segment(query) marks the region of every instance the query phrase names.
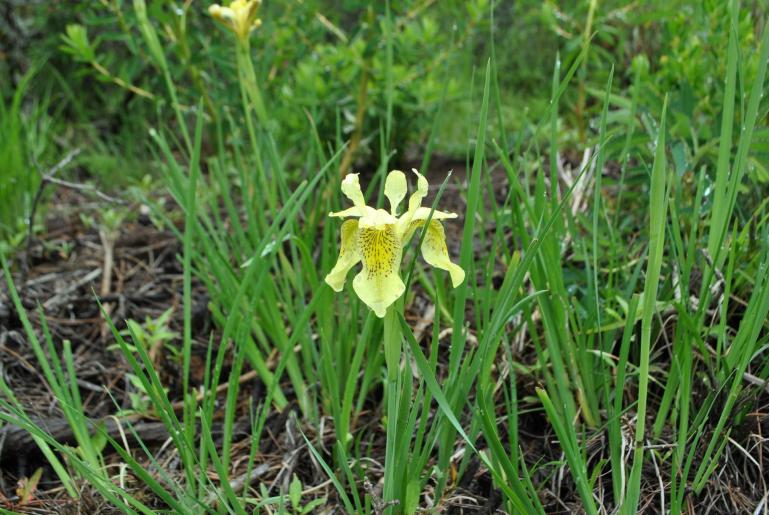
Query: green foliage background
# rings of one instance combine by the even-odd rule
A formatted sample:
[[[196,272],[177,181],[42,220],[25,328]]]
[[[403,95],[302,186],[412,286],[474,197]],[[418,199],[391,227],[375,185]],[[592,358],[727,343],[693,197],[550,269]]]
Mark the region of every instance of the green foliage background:
[[[443,95],[447,96],[436,136],[436,152],[451,158],[464,159],[467,137],[466,121],[474,112],[472,99],[479,86],[479,67],[489,55],[494,38],[505,129],[510,134],[526,129],[545,112],[552,68],[557,53],[565,63],[575,58],[590,34],[592,45],[585,64],[579,71],[580,87],[567,90],[559,138],[569,146],[590,144],[587,128],[594,120],[609,64],[615,64],[618,78],[612,86],[617,106],[630,100],[628,87],[637,68],[644,76],[639,106],[643,113],[659,113],[664,93],[671,92],[672,135],[683,140],[685,154],[696,156],[693,166],[713,159],[718,131],[712,121],[717,119],[723,87],[725,34],[728,29],[727,3],[719,1],[691,2],[601,2],[589,21],[590,1],[565,7],[553,2],[500,2],[491,21],[488,0],[464,2],[398,1],[391,3],[395,26],[392,74],[385,78],[383,23],[385,3],[304,1],[300,2],[265,2],[260,11],[264,25],[252,36],[252,53],[273,120],[279,120],[272,129],[280,148],[291,148],[304,141],[304,129],[310,117],[326,141],[348,140],[354,130],[359,93],[364,72],[366,95],[361,147],[356,163],[377,163],[377,133],[386,109],[386,89],[393,87],[393,144],[399,160],[419,155]],[[106,0],[98,2],[7,2],[0,33],[5,51],[0,62],[0,84],[6,105],[18,91],[26,108],[3,119],[20,118],[23,125],[46,126],[57,134],[34,138],[53,142],[26,149],[11,169],[30,169],[32,160],[49,167],[68,147],[79,146],[86,150],[79,159],[84,174],[107,183],[135,180],[153,171],[146,161],[146,123],[168,123],[172,117],[162,75],[145,50],[130,1]],[[151,1],[148,5],[150,17],[157,26],[182,103],[192,109],[202,95],[212,115],[214,102],[228,116],[238,117],[240,101],[229,34],[213,22],[200,2]],[[766,6],[758,1],[743,8],[737,28],[742,49],[754,47]],[[115,83],[114,78],[146,91],[152,98],[142,97]],[[768,179],[760,159],[751,170],[756,179]],[[743,64],[749,77],[757,65],[754,53]],[[757,133],[757,151],[760,156],[765,133]],[[104,68],[112,78],[98,72],[92,62]],[[28,85],[22,78],[32,72]],[[51,109],[34,109],[43,103]]]

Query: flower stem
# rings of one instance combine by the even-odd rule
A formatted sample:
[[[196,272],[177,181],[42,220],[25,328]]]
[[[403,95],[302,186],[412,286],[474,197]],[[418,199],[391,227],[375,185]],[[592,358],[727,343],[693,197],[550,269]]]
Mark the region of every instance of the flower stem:
[[[384,345],[387,374],[386,388],[387,392],[387,426],[384,495],[385,502],[399,499],[396,458],[396,449],[398,444],[399,422],[398,418],[400,402],[399,368],[401,355],[402,335],[399,322],[398,314],[393,304],[387,310],[384,320]],[[394,510],[390,509],[390,513],[396,513],[399,509]]]
[[[268,118],[257,80],[250,53],[250,48],[248,42],[238,41],[236,53],[240,81],[245,88],[248,95],[254,108],[260,123],[264,128],[267,124]]]
[[[261,127],[266,131],[268,118],[257,81],[256,75],[250,53],[249,40],[244,41],[238,40],[236,44],[236,60],[245,120],[257,167],[259,187],[262,191],[271,193],[266,196],[270,210],[275,214],[277,192],[271,188],[262,163],[262,155],[251,115],[252,109],[255,113]],[[267,226],[264,217],[260,214],[259,222],[264,230]],[[254,194],[251,190],[247,194]]]

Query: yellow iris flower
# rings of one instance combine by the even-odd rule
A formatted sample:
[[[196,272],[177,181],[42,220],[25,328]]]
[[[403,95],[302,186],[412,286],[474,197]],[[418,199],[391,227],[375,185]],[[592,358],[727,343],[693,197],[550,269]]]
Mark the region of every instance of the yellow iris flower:
[[[399,273],[403,247],[410,240],[416,229],[424,226],[430,213],[430,208],[420,206],[428,191],[428,182],[419,172],[413,170],[417,177],[417,189],[409,198],[407,210],[399,216],[398,212],[399,206],[407,194],[407,181],[403,172],[395,170],[389,173],[386,179],[384,193],[390,204],[390,212],[383,209],[376,209],[366,205],[359,182],[358,174],[348,174],[342,182],[341,191],[354,203],[353,207],[328,215],[332,217],[353,218],[343,222],[341,230],[341,245],[338,261],[325,280],[335,291],[340,292],[343,288],[348,271],[360,261],[363,267],[353,280],[354,290],[360,299],[381,318],[385,316],[387,308],[403,294],[405,287]],[[466,274],[463,269],[449,260],[444,230],[440,220],[456,218],[456,214],[434,210],[421,247],[422,257],[431,265],[449,272],[454,287],[460,286]]]
[[[257,18],[257,10],[262,0],[234,0],[226,7],[216,4],[211,5],[208,10],[210,15],[216,20],[224,25],[227,29],[232,31],[241,41],[247,41],[251,31],[257,28],[261,25],[261,19]]]

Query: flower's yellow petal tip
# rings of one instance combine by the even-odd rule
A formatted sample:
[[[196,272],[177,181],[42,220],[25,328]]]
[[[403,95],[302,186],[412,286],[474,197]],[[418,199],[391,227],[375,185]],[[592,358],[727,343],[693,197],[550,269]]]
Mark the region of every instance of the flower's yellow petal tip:
[[[424,197],[427,194],[429,186],[427,179],[416,169],[412,168],[413,173],[417,175],[418,180],[417,185],[418,191],[422,193]]]
[[[353,284],[354,290],[360,299],[380,318],[384,317],[388,307],[392,305],[404,292],[405,286],[397,272],[379,280],[372,280],[363,269],[353,280]]]
[[[464,282],[465,278],[465,272],[460,266],[450,262],[449,264],[450,266],[448,269],[452,283],[453,288],[457,288],[459,286]]]
[[[360,187],[359,173],[353,172],[346,174],[341,183],[341,188],[344,193],[346,188],[350,188],[354,187],[359,189]]]
[[[333,274],[327,274],[325,277],[324,281],[337,293],[343,292],[342,291],[344,287],[344,282],[340,283],[335,281],[332,275]]]
[[[353,202],[355,207],[362,208],[366,205],[360,185],[358,173],[350,173],[346,175],[341,184],[341,190],[345,196]]]
[[[358,207],[354,206],[355,207],[348,208],[341,211],[335,212],[331,212],[327,215],[330,217],[342,218],[349,217],[356,217],[361,216],[361,211]]]
[[[407,183],[405,174],[398,170],[393,170],[388,175],[385,182],[384,193],[388,199],[391,207],[391,214],[396,215],[400,204],[406,196],[407,192]]]
[[[438,210],[434,210],[432,215],[431,220],[437,220],[452,219],[457,218],[458,215],[456,213],[446,212]],[[422,221],[426,220],[430,214],[431,209],[427,207],[419,207],[414,214],[413,221]]]

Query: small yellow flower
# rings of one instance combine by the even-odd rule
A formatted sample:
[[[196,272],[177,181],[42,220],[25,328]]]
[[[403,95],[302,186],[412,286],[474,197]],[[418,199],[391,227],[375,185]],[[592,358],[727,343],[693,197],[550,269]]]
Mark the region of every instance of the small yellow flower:
[[[398,208],[407,193],[407,182],[404,173],[396,170],[389,173],[386,179],[384,192],[389,201],[391,210],[377,209],[367,206],[360,187],[358,174],[348,174],[342,182],[341,191],[354,203],[353,207],[328,215],[334,217],[353,217],[343,222],[341,230],[341,247],[337,263],[324,280],[337,292],[342,291],[348,271],[360,261],[363,267],[353,280],[354,290],[360,299],[381,318],[385,316],[387,308],[403,294],[405,286],[399,274],[403,248],[417,229],[425,225],[430,213],[430,208],[420,206],[428,191],[428,182],[419,172],[413,170],[417,177],[417,190],[409,198],[407,211],[398,216]],[[449,260],[444,230],[440,220],[456,218],[456,214],[436,210],[433,214],[421,247],[422,255],[426,262],[435,267],[448,271],[454,288],[462,283],[465,276],[464,270]]]
[[[242,41],[247,41],[252,30],[258,28],[261,24],[261,19],[257,18],[257,10],[262,0],[234,0],[226,7],[216,4],[211,5],[208,10],[211,16],[217,21],[223,24],[227,29],[232,31]]]

